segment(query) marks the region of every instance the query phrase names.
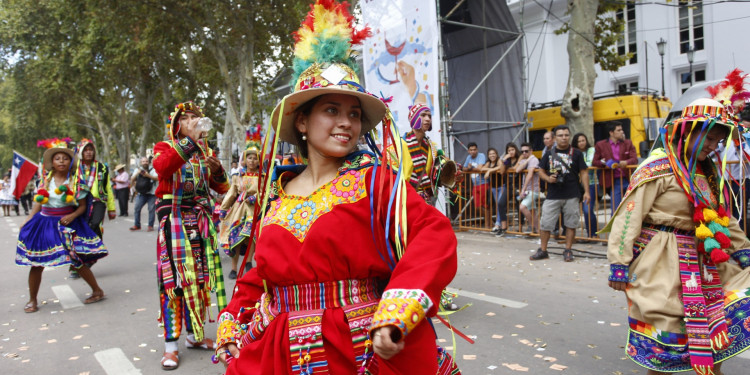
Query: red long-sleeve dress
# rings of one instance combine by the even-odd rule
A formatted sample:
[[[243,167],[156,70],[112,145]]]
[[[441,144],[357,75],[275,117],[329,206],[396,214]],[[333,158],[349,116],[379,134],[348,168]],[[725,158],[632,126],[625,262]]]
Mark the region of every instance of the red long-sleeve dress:
[[[395,325],[404,336],[405,348],[387,362],[376,356],[366,361],[367,374],[437,374],[438,364],[434,330],[426,320],[437,312],[441,292],[453,278],[457,269],[456,238],[447,217],[425,202],[411,187],[407,188],[407,245],[403,256],[391,271],[385,260],[388,256],[382,245],[376,245],[376,236],[382,238],[387,218],[375,218],[375,237],[371,228],[371,211],[388,212],[389,179],[391,171],[379,166],[376,172],[368,154],[359,154],[346,162],[335,179],[305,198],[284,193],[283,186],[294,174],[286,171],[274,185],[273,199],[262,223],[255,256],[258,266],[238,280],[233,298],[220,317],[218,345],[241,341],[240,357],[230,363],[226,374],[302,374],[307,373],[355,374],[361,367],[367,352],[372,353],[367,336],[368,330],[387,325]],[[237,330],[247,329],[247,335]],[[385,179],[381,187],[381,174]]]

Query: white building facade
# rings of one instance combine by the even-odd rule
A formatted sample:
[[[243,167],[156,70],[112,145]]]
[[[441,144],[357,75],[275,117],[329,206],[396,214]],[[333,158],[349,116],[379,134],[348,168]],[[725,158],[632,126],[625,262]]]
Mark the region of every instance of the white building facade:
[[[626,8],[616,15],[625,19],[626,24],[622,39],[615,48],[622,54],[630,52],[634,54],[628,63],[615,72],[602,71],[597,64],[597,77],[595,85],[595,94],[611,93],[639,88],[653,90],[662,94],[662,60],[657,45],[660,40],[666,41],[663,58],[664,95],[674,102],[691,84],[691,70],[694,83],[720,79],[736,67],[750,74],[750,1],[740,1],[660,0],[641,1],[623,0]],[[568,78],[567,34],[559,35],[553,33],[570,17],[566,15],[567,0],[507,0],[510,11],[521,31],[525,33],[525,53],[527,65],[527,95],[531,103],[541,103],[561,100],[564,94]],[[691,47],[694,51],[692,65],[688,60],[688,51]]]

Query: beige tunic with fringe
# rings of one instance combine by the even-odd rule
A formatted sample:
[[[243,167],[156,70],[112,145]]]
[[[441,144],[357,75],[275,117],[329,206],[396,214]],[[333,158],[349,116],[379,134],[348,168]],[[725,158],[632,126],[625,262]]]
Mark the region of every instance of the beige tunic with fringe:
[[[632,191],[623,201],[613,219],[608,244],[608,259],[611,264],[629,265],[629,283],[626,291],[630,317],[651,324],[657,329],[674,333],[684,332],[684,309],[682,301],[682,287],[680,279],[677,241],[674,233],[659,231],[643,249],[637,259],[633,261],[633,248],[635,240],[639,237],[643,223],[668,226],[684,230],[695,230],[695,225],[692,219],[693,208],[673,174],[644,183]],[[730,260],[717,266],[721,281],[725,291],[744,289],[750,287],[750,267],[742,270],[732,258]],[[731,255],[734,251],[750,248],[750,242],[740,228],[736,219],[731,217],[729,226],[732,248],[726,252]],[[701,176],[696,183],[697,187],[708,188],[707,180]],[[712,196],[712,201],[716,204],[716,197]]]
[[[254,205],[247,203],[247,198],[257,194],[258,190],[258,175],[246,176],[236,175],[232,177],[230,188],[221,204],[221,210],[227,211],[226,217],[221,221],[219,235],[219,243],[224,247],[229,241],[229,235],[232,228],[238,225],[243,226],[247,220],[252,220],[254,213]],[[237,243],[228,244],[230,248],[239,244],[241,240],[240,238]]]

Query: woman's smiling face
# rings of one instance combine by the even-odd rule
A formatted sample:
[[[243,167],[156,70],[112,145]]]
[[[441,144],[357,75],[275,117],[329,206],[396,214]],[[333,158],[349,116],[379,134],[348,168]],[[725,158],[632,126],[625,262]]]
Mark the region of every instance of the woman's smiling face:
[[[309,115],[300,114],[297,118],[295,125],[299,131],[307,137],[308,155],[316,154],[326,157],[340,158],[346,156],[356,147],[361,130],[362,110],[359,100],[354,96],[343,94],[325,94],[314,105]]]

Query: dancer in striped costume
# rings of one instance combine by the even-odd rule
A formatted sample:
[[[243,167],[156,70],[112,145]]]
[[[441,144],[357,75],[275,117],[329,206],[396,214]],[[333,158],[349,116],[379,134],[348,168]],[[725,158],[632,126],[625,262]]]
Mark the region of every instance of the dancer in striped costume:
[[[722,160],[715,164],[710,157],[720,142],[730,142],[738,137],[736,116],[748,95],[742,92],[742,80],[735,85],[738,72],[733,72],[720,86],[713,88],[713,94],[733,85],[732,95],[717,96],[718,100],[700,99],[684,109],[681,116],[668,123],[662,130],[660,138],[661,147],[657,147],[632,175],[630,185],[620,206],[604,230],[610,232],[608,255],[610,266],[609,286],[616,290],[625,291],[629,309],[629,333],[626,352],[631,359],[648,370],[648,375],[692,370],[699,374],[721,374],[721,362],[747,349],[750,342],[750,242],[739,227],[735,218],[728,215],[731,198],[726,183],[726,166]]]
[[[178,367],[179,361],[177,341],[184,325],[188,333],[185,344],[187,348],[214,350],[213,340],[204,337],[204,322],[211,302],[210,293],[216,293],[216,300],[219,310],[226,306],[226,299],[221,264],[218,252],[217,232],[211,219],[214,203],[209,193],[209,188],[223,195],[229,188],[227,174],[205,141],[205,130],[198,126],[199,119],[204,117],[200,108],[192,102],[179,103],[170,117],[168,129],[171,140],[157,143],[154,147],[153,166],[159,177],[159,183],[155,194],[158,199],[156,209],[159,222],[159,234],[157,244],[157,274],[160,296],[160,321],[164,326],[165,349],[161,362],[163,370],[172,370]]]

